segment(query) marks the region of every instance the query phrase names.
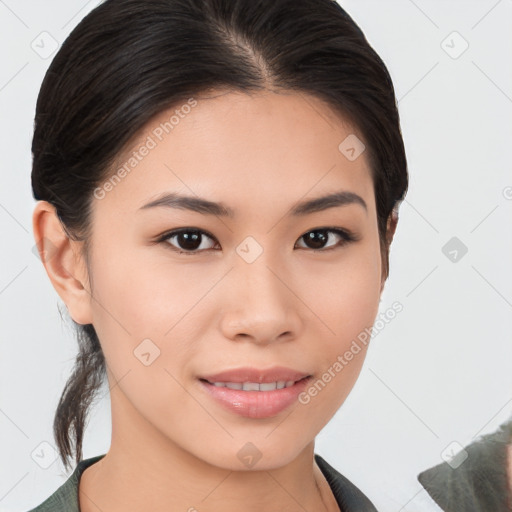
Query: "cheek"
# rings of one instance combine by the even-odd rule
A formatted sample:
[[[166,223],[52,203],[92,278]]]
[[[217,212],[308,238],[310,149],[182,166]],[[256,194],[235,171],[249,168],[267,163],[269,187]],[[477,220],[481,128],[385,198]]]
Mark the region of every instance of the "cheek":
[[[346,251],[332,267],[318,265],[312,287],[310,278],[305,278],[302,289],[307,290],[304,300],[310,307],[318,318],[310,324],[323,333],[319,340],[317,355],[321,372],[304,398],[304,404],[308,403],[312,411],[321,416],[333,414],[346,398],[356,381],[361,370],[370,341],[371,328],[377,315],[380,297],[381,271],[380,252],[378,243],[372,241],[354,250]],[[319,338],[313,334],[307,338],[314,339]],[[322,399],[315,399],[321,395]]]
[[[340,251],[339,256],[327,264],[309,263],[309,268],[305,267],[303,271],[304,278],[301,286],[305,293],[304,302],[312,305],[312,309],[319,319],[323,320],[326,333],[326,339],[332,339],[333,344],[342,347],[347,340],[357,336],[357,334],[372,325],[377,314],[380,298],[381,274],[381,265],[379,245],[373,238],[358,247],[349,248],[346,252]]]
[[[161,258],[147,258],[147,247],[140,250],[131,247],[124,250],[119,242],[114,248],[103,242],[101,255],[92,259],[93,273],[93,295],[92,306],[94,327],[100,339],[106,357],[116,377],[140,365],[134,353],[142,343],[157,354],[160,349],[158,364],[163,364],[164,359],[172,361],[188,355],[194,350],[193,338],[197,322],[198,312],[202,311],[202,299],[222,276],[222,269],[201,268],[197,265],[177,265],[175,260]],[[148,343],[147,339],[151,340],[157,348]],[[171,346],[173,354],[168,354]]]
[[[97,243],[102,253],[91,259],[93,270],[93,322],[107,357],[117,377],[133,367],[135,361],[133,351],[146,339],[153,340],[162,353],[161,363],[168,358],[169,346],[172,339],[172,360],[178,360],[192,354],[195,349],[195,339],[222,304],[222,278],[226,269],[224,265],[207,263],[177,263],[175,258],[166,258],[154,249],[148,258],[148,248],[124,247],[118,238],[115,244],[109,244],[106,238]],[[377,236],[336,251],[331,256],[297,257],[291,265],[275,270],[295,293],[288,300],[294,303],[298,314],[304,317],[305,332],[299,333],[303,340],[317,339],[322,349],[317,355],[323,366],[329,367],[339,354],[343,354],[358,335],[373,324],[378,309],[380,294],[380,253]],[[350,367],[361,366],[363,357],[357,357],[358,361]]]
[[[145,254],[147,248],[139,250],[132,246],[123,251],[119,243],[116,248],[103,246],[101,255],[94,259],[94,282],[93,293],[95,300],[93,304],[95,319],[99,326],[106,327],[111,324],[116,324],[135,336],[161,335],[172,326],[172,322],[189,301],[188,297],[196,296],[200,291],[195,289],[197,285],[191,276],[187,276],[187,271],[176,267],[172,268],[160,262],[151,261]]]
[[[325,316],[326,323],[330,322],[330,327],[335,331],[335,335],[330,334],[324,337],[322,344],[318,348],[316,355],[319,362],[317,366],[318,372],[299,398],[299,408],[304,407],[308,412],[309,417],[315,418],[315,424],[319,431],[330,419],[344,402],[357,381],[363,365],[371,338],[371,327],[375,319],[377,304],[369,298],[353,296],[350,302],[341,301],[337,303],[342,311],[329,317]]]

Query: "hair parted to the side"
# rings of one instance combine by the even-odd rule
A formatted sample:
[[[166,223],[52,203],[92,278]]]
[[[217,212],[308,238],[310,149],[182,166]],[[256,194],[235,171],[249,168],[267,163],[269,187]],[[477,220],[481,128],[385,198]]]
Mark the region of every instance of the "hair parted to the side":
[[[374,183],[383,269],[387,279],[389,271],[386,225],[391,212],[404,198],[408,184],[407,166],[393,84],[385,65],[350,16],[334,0],[106,0],[87,15],[70,34],[54,58],[44,78],[37,101],[32,149],[33,156],[32,183],[34,199],[52,202],[69,237],[85,242],[85,252],[90,234],[90,217],[94,189],[112,174],[117,156],[156,114],[206,92],[219,89],[250,92],[259,90],[292,91],[310,94],[323,100],[362,132]],[[76,364],[62,394],[54,419],[54,433],[62,461],[67,468],[74,451],[77,464],[82,459],[82,440],[88,408],[106,373],[105,360],[93,325],[77,325],[79,343]]]

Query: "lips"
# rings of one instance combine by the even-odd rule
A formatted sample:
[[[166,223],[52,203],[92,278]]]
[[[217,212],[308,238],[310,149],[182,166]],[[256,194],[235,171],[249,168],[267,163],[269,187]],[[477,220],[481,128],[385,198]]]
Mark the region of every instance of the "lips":
[[[267,369],[260,369],[245,367],[203,376],[199,378],[201,389],[217,403],[229,411],[246,418],[257,419],[270,418],[276,416],[297,402],[297,397],[306,387],[312,376],[307,373],[284,367],[274,367]]]
[[[293,381],[295,382],[310,376],[310,374],[281,366],[278,366],[267,369],[260,369],[249,367],[242,367],[217,373],[200,376],[200,380],[205,380],[212,384],[217,383],[270,383],[282,381],[286,382]]]

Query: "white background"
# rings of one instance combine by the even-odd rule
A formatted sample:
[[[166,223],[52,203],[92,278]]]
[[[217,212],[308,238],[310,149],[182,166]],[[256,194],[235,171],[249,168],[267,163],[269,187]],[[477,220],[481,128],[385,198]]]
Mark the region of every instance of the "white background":
[[[418,472],[442,461],[441,452],[454,441],[464,446],[482,434],[491,432],[512,413],[512,40],[512,0],[374,0],[346,0],[340,1],[387,64],[396,88],[410,172],[410,190],[400,210],[400,218],[390,257],[390,276],[382,297],[381,313],[398,300],[404,309],[374,337],[360,379],[348,399],[317,439],[316,452],[361,488],[382,512],[436,510],[415,478]],[[44,60],[35,50],[51,49],[52,38],[61,43],[82,17],[98,3],[75,0],[0,0],[0,156],[0,229],[2,242],[0,273],[0,511],[20,512],[39,504],[68,478],[59,459],[44,470],[30,456],[44,441],[53,445],[52,424],[56,404],[72,366],[76,348],[72,332],[59,317],[58,297],[33,251],[31,216],[34,204],[30,184],[31,158],[30,150],[35,104],[39,87],[53,54]],[[93,410],[84,445],[84,458],[107,452],[110,440],[109,390]],[[453,263],[441,249],[454,236],[468,247],[468,253]],[[459,56],[467,41],[469,48]]]

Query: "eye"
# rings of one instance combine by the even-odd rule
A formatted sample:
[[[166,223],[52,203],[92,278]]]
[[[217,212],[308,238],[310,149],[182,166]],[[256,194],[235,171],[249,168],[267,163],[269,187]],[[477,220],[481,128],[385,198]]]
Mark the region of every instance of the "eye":
[[[331,250],[357,240],[357,237],[348,231],[337,228],[329,228],[317,228],[306,233],[299,238],[299,240],[303,240],[312,247],[305,247],[310,248],[314,251],[320,251]],[[337,243],[326,245],[329,241],[336,240],[336,238],[340,239]]]
[[[163,234],[156,242],[164,242],[169,245],[171,249],[181,254],[186,254],[190,255],[209,250],[213,250],[218,243],[214,237],[208,233],[202,230],[194,228],[183,228]],[[299,238],[299,241],[304,240],[307,246],[298,248],[305,249],[310,249],[316,252],[322,252],[328,250],[332,250],[359,239],[349,231],[336,228],[326,228],[317,228],[306,233]]]
[[[212,249],[208,240],[213,241],[214,237],[201,230],[192,228],[181,228],[183,229],[175,230],[164,235],[159,239],[159,243],[164,241],[170,245],[172,249],[180,253],[192,254],[206,250]]]

